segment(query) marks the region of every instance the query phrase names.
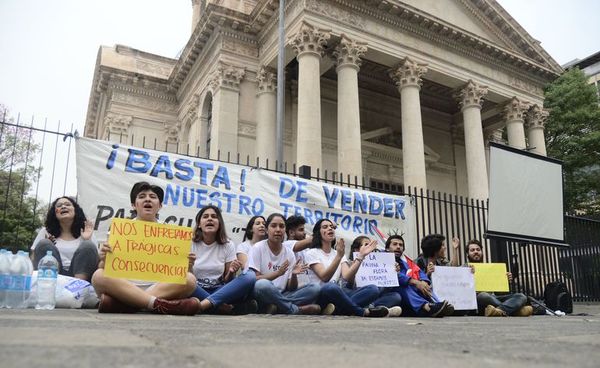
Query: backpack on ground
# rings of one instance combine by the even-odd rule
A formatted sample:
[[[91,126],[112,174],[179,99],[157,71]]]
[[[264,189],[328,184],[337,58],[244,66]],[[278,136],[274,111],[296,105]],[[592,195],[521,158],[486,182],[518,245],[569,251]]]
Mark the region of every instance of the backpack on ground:
[[[547,284],[544,291],[544,300],[547,307],[553,310],[559,310],[563,312],[568,314],[572,313],[573,309],[573,304],[572,297],[564,283],[559,281],[555,281]]]

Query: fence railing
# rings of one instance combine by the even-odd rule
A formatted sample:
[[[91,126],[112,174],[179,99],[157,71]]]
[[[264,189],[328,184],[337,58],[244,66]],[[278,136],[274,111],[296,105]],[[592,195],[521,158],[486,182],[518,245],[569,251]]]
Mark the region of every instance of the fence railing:
[[[470,239],[479,239],[484,245],[484,256],[486,261],[505,262],[514,276],[513,289],[540,298],[548,282],[560,280],[566,284],[577,301],[600,301],[600,222],[571,216],[565,216],[567,248],[491,240],[485,238],[488,211],[487,202],[445,193],[394,185],[395,191],[369,185],[367,179],[316,169],[313,173],[305,167],[298,167],[294,164],[271,162],[248,156],[217,153],[219,161],[261,168],[286,174],[348,187],[391,194],[408,195],[416,206],[417,240],[430,233],[444,234],[448,240],[455,236],[460,238],[463,245]],[[42,225],[47,205],[55,196],[76,194],[73,143],[74,131],[63,132],[27,125],[0,120],[0,246],[15,249],[29,247],[37,229]],[[200,158],[199,150],[172,144],[162,146],[166,151]],[[156,147],[156,140],[147,140],[141,137],[143,149]],[[461,246],[459,264],[466,262],[466,253]],[[134,138],[110,137],[118,142],[127,143]],[[15,146],[15,142],[20,139],[21,144]]]

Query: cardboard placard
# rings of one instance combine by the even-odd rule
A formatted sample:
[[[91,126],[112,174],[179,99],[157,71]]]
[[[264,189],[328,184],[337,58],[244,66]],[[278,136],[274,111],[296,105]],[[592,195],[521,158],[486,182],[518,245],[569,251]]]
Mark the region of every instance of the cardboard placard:
[[[507,271],[505,263],[471,263],[470,265],[475,266],[475,281],[476,291],[505,292],[509,291],[508,279],[506,275]]]
[[[432,274],[432,283],[434,293],[442,300],[446,300],[454,306],[455,310],[472,310],[477,309],[477,305],[475,287],[475,282],[472,271],[469,267],[453,267],[435,266],[435,270]]]
[[[105,265],[105,275],[110,277],[158,282],[185,284],[188,270],[188,255],[191,249],[192,229],[187,227],[161,224],[156,222],[151,222],[117,218],[113,218],[110,229],[109,244],[113,252],[107,254]]]

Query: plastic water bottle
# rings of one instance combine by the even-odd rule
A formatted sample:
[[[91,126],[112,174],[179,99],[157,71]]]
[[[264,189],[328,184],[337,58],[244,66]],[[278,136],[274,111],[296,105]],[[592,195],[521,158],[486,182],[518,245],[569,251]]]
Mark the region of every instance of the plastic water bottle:
[[[53,256],[51,251],[47,251],[46,255],[40,260],[38,267],[37,292],[37,303],[35,307],[37,309],[46,309],[50,310],[55,308],[55,295],[57,282],[58,268],[58,261]]]
[[[11,253],[4,249],[0,249],[0,308],[6,308],[6,293],[9,288],[11,280],[10,271],[10,266],[12,255]]]
[[[9,285],[6,294],[6,308],[21,308],[23,303],[23,291],[25,288],[27,269],[27,267],[22,256],[21,257],[22,251],[18,251],[17,255],[12,255],[9,269],[10,279]]]
[[[31,291],[32,283],[33,265],[28,252],[22,252],[23,262],[25,263],[26,267],[25,283],[25,287],[23,291],[23,303],[22,308],[28,308],[30,304]]]

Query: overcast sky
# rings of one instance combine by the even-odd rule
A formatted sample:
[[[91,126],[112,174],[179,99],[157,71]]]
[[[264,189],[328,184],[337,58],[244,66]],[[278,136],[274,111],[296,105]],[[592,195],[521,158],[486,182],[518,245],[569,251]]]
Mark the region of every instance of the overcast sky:
[[[121,44],[164,56],[175,57],[185,45],[190,34],[191,12],[191,0],[0,0],[0,102],[9,108],[15,117],[20,112],[22,123],[30,123],[33,115],[37,126],[41,126],[47,117],[49,129],[55,130],[60,120],[62,132],[72,125],[82,133],[84,125],[94,68],[99,46]],[[600,50],[600,0],[497,0],[548,52],[561,65],[575,58],[583,58]]]

